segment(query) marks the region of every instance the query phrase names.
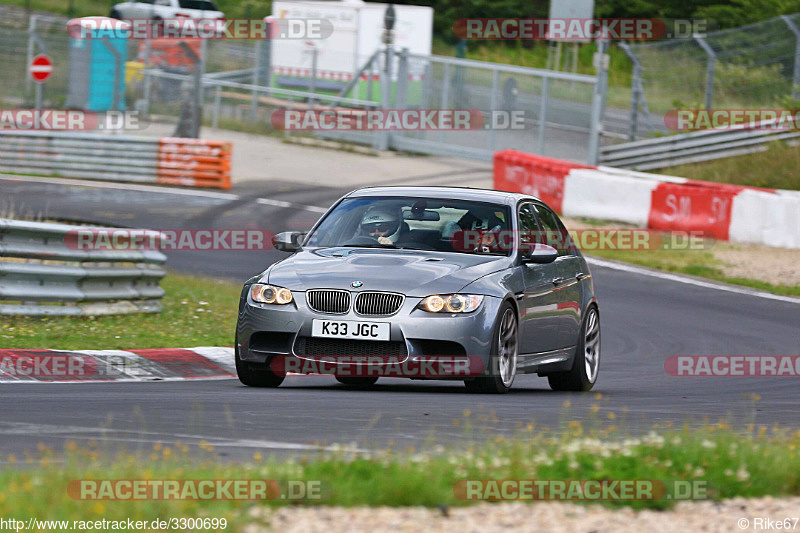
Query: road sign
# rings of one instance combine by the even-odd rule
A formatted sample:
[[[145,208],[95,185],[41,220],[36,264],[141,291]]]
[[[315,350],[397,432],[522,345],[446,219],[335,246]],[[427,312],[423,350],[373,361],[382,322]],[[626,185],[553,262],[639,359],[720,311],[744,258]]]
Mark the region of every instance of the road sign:
[[[41,54],[34,57],[29,67],[29,72],[32,79],[36,82],[41,83],[47,80],[51,75],[53,68],[52,62],[48,55]]]

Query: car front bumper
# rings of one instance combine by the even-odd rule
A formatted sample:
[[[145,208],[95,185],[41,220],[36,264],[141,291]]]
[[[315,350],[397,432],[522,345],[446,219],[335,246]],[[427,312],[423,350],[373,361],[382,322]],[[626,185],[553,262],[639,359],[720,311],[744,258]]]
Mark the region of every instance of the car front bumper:
[[[305,293],[294,291],[294,302],[284,306],[261,304],[252,301],[248,295],[240,310],[237,328],[238,348],[241,360],[257,364],[268,364],[276,355],[292,355],[300,358],[309,357],[299,348],[301,339],[312,337],[312,323],[314,319],[359,321],[366,322],[385,322],[390,324],[390,343],[404,343],[406,353],[398,359],[412,361],[422,358],[464,356],[478,357],[486,369],[488,364],[495,321],[502,299],[486,296],[478,310],[467,314],[445,313],[429,313],[416,308],[423,298],[415,297],[406,297],[401,309],[394,315],[387,317],[362,316],[351,310],[346,314],[331,314],[315,312],[306,305]],[[378,343],[382,341],[358,341]]]

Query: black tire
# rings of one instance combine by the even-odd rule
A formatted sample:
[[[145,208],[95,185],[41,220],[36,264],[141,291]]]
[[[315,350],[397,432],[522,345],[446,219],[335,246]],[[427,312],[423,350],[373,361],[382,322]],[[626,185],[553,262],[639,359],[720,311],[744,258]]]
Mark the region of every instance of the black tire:
[[[500,307],[496,321],[492,339],[490,376],[480,376],[470,380],[465,380],[466,391],[470,393],[495,394],[503,394],[509,391],[513,383],[516,373],[518,345],[518,318],[514,308],[507,300]],[[509,319],[513,322],[513,332],[504,331]],[[510,375],[506,374],[504,380],[503,361],[507,361]],[[511,350],[506,354],[501,354],[500,345],[504,343],[504,350]],[[501,335],[508,338],[506,342],[501,339]]]
[[[266,365],[254,365],[240,359],[238,338],[238,334],[235,340],[235,362],[238,378],[242,384],[252,387],[277,388],[284,381],[285,377],[276,374]]]
[[[115,19],[122,19],[121,15],[120,14],[117,10],[118,9],[112,9],[110,13],[110,18]]]
[[[339,376],[335,376],[336,380],[344,385],[362,387],[366,387],[374,385],[378,381],[379,377],[375,376],[371,377],[361,377]]]
[[[600,331],[599,312],[593,304],[587,311],[581,326],[572,368],[569,371],[548,375],[548,381],[551,388],[556,391],[567,391],[588,392],[593,388],[599,374],[600,354]],[[593,376],[589,375],[587,367],[587,344],[595,339],[595,335],[587,335],[587,329],[596,325],[596,340],[593,357],[595,359],[594,364]]]

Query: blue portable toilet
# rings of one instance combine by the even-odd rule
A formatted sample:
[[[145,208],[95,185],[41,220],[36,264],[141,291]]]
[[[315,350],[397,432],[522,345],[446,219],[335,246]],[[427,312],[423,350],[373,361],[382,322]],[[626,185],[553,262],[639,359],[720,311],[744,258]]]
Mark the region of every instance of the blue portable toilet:
[[[126,22],[105,17],[87,17],[70,21],[68,29],[70,36],[68,94],[66,104],[66,108],[83,109],[94,111],[125,110],[125,65],[127,60],[128,40],[130,36],[130,25]]]

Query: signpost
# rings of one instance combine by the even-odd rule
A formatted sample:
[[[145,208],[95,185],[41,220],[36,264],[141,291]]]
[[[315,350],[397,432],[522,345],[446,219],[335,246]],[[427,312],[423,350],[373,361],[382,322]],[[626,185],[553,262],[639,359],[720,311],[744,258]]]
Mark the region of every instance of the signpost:
[[[29,66],[29,74],[33,81],[36,82],[36,98],[35,109],[41,109],[42,105],[42,84],[51,76],[53,69],[53,65],[51,59],[46,54],[39,54],[33,58]]]

